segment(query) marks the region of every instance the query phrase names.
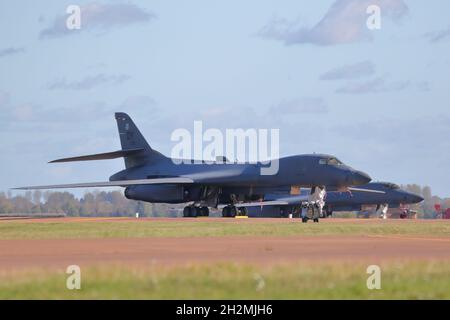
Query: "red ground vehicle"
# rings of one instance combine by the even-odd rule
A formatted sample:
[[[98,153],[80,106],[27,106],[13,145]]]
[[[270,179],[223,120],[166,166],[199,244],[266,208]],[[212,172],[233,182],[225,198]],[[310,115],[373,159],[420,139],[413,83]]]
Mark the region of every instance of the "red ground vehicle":
[[[442,209],[440,204],[435,204],[435,209],[438,215],[438,217],[441,217],[443,219],[450,219],[450,208],[448,208],[445,210]]]
[[[450,208],[448,208],[443,215],[443,219],[450,219]]]

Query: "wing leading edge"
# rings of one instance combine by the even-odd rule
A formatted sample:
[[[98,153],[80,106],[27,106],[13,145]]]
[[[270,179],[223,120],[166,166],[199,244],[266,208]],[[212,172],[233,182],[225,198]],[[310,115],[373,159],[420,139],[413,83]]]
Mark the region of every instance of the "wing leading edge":
[[[71,184],[52,185],[34,186],[29,186],[23,187],[13,188],[13,190],[28,190],[51,189],[61,189],[80,188],[103,187],[124,187],[134,185],[139,185],[162,184],[190,184],[195,182],[192,179],[183,177],[175,177],[173,178],[162,178],[150,179],[128,180],[115,181],[99,182],[94,182]]]
[[[55,160],[48,162],[51,163],[72,162],[79,161],[102,160],[114,159],[128,156],[135,155],[145,150],[141,148],[139,149],[134,149],[122,150],[104,153],[95,154],[65,158]]]
[[[282,197],[271,200],[257,202],[241,203],[237,203],[235,207],[239,207],[270,206],[278,206],[297,205],[302,204],[300,203],[309,201],[309,195],[298,195],[296,196]],[[385,192],[383,191],[368,189],[349,187],[348,190],[355,192],[363,192],[372,193],[385,194]]]
[[[356,192],[361,192],[372,193],[385,194],[385,192],[380,190],[367,189],[361,188],[349,187],[348,190]]]

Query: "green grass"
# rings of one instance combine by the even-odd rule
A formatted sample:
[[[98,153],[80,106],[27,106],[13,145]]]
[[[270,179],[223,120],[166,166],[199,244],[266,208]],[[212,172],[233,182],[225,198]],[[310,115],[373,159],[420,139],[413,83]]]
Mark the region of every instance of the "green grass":
[[[381,290],[368,290],[366,286],[367,275],[366,271],[367,265],[357,264],[337,264],[325,263],[312,265],[302,264],[289,264],[264,268],[251,265],[226,263],[166,268],[154,266],[137,269],[115,266],[82,269],[81,290],[67,290],[65,284],[67,275],[63,272],[53,273],[46,271],[9,274],[0,274],[0,299],[216,299],[390,299],[450,299],[450,265],[438,262],[401,263],[381,265]]]
[[[67,276],[63,270],[56,272],[51,269],[28,269],[12,271],[0,270],[0,299],[233,299],[435,299],[450,299],[450,264],[445,261],[421,261],[397,262],[391,261],[380,265],[382,272],[382,290],[368,290],[366,286],[367,275],[366,271],[367,265],[359,263],[325,262],[306,263],[302,262],[271,265],[228,263],[209,263],[167,267],[155,265],[128,266],[100,265],[82,268],[82,290],[69,291],[65,286]],[[255,223],[249,220],[231,220],[217,221],[205,219],[180,221],[156,220],[139,220],[52,222],[0,221],[0,239],[118,238],[139,237],[240,236],[386,235],[439,236],[450,237],[450,221],[427,221],[423,222],[394,220],[386,221],[325,221],[319,224],[302,224],[298,220],[269,221],[259,220]],[[265,284],[263,288],[256,289],[262,278]]]
[[[298,221],[272,222],[264,222],[260,220],[256,224],[249,221],[228,221],[224,222],[210,221],[206,219],[199,219],[195,221],[176,221],[158,220],[120,221],[110,222],[106,221],[96,222],[43,222],[35,223],[7,221],[0,222],[0,239],[47,239],[70,238],[116,238],[139,237],[169,237],[240,236],[284,236],[307,235],[404,235],[450,236],[450,221],[439,220],[420,223],[414,221],[394,220],[386,221],[340,222],[312,224],[314,223],[303,224]]]

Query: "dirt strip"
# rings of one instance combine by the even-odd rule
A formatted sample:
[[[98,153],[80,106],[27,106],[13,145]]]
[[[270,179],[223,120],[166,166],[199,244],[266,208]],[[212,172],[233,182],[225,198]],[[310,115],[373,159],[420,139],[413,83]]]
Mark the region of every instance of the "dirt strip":
[[[194,263],[227,262],[243,262],[267,265],[289,262],[323,262],[327,261],[379,263],[383,261],[412,260],[450,260],[450,238],[407,238],[383,236],[334,236],[254,237],[243,236],[239,237],[205,237],[183,238],[137,238],[115,239],[68,239],[46,240],[0,240],[0,270],[43,267],[63,268],[71,264],[84,265],[124,264],[143,265],[149,264],[168,265],[178,265]]]

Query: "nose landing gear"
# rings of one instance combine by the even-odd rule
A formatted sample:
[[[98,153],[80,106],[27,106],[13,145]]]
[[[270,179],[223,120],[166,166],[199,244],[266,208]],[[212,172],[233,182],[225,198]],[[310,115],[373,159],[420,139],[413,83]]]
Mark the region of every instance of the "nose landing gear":
[[[318,223],[320,217],[322,217],[323,212],[323,208],[325,204],[324,200],[326,195],[325,187],[312,187],[308,202],[302,205],[302,210],[301,212],[302,222],[307,224],[308,220],[313,220],[314,223]]]
[[[320,214],[320,208],[318,204],[316,203],[309,202],[302,206],[302,213],[301,215],[303,224],[308,222],[308,220],[313,220],[314,224],[319,222]]]
[[[376,212],[380,219],[387,219],[387,215],[388,209],[389,208],[388,204],[380,204],[382,205],[377,205]]]

